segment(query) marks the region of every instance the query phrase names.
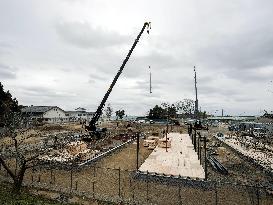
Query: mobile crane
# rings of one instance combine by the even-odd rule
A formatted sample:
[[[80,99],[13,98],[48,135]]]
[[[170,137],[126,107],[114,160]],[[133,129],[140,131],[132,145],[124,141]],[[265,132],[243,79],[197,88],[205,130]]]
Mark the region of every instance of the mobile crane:
[[[86,138],[85,140],[101,139],[103,133],[105,133],[106,129],[107,128],[102,128],[102,129],[97,127],[96,124],[98,121],[101,115],[102,115],[103,109],[108,98],[113,88],[122,72],[134,49],[139,41],[140,38],[146,28],[147,28],[147,32],[149,35],[149,31],[151,28],[151,22],[145,22],[140,32],[134,42],[126,57],[123,62],[113,80],[109,88],[103,98],[94,115],[88,125],[85,126],[86,131],[90,132],[89,133],[89,137],[88,139]]]

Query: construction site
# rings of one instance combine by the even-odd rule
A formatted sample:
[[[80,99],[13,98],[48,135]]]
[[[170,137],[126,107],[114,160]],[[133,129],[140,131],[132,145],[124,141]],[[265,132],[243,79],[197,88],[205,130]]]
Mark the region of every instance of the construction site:
[[[205,139],[197,134],[196,147],[194,145],[194,134],[189,135],[187,126],[173,126],[168,134],[161,134],[166,125],[142,125],[138,130],[138,134],[129,136],[129,131],[125,132],[127,123],[123,122],[118,129],[120,133],[111,137],[105,142],[96,145],[95,149],[89,144],[79,138],[68,143],[62,148],[52,149],[51,153],[40,157],[40,165],[26,171],[24,179],[24,186],[30,187],[33,193],[60,200],[60,196],[65,196],[63,200],[80,203],[83,201],[97,199],[105,201],[146,204],[146,203],[165,204],[216,204],[272,204],[272,168],[262,165],[272,163],[272,157],[255,159],[232,147],[217,136],[218,132],[209,131]],[[59,127],[61,133],[48,125],[45,129],[52,129],[54,136],[48,136],[48,139],[53,138],[62,139],[73,134],[63,132],[72,125]],[[5,181],[11,180],[2,166],[1,171],[1,179]],[[109,130],[116,129],[115,121],[108,124]],[[38,141],[37,135],[32,132],[32,137]],[[269,155],[272,153],[266,150],[265,155]],[[34,143],[29,137],[29,143]],[[38,187],[44,191],[37,191]]]
[[[142,116],[133,120],[124,118],[108,119],[103,118],[107,101],[129,60],[143,33],[151,33],[151,22],[145,22],[107,90],[104,94],[94,113],[86,112],[83,108],[67,112],[57,107],[35,106],[23,107],[23,121],[18,123],[18,127],[14,128],[17,121],[15,120],[1,128],[0,177],[1,183],[6,186],[14,185],[15,191],[25,190],[32,195],[46,198],[62,204],[154,204],[165,205],[188,204],[196,205],[200,204],[239,205],[273,205],[273,117],[263,116],[259,118],[270,121],[265,123],[256,121],[246,122],[223,117],[223,110],[219,120],[211,119],[201,112],[197,83],[197,72],[195,66],[192,78],[192,84],[194,88],[194,109],[190,118],[180,117],[171,113],[172,105],[167,105],[163,110],[162,119],[155,119],[151,110],[149,116]],[[152,94],[152,76],[149,72],[149,93]],[[53,112],[57,112],[58,116],[64,115],[62,119],[50,118]],[[86,118],[75,119],[75,116],[86,116]]]

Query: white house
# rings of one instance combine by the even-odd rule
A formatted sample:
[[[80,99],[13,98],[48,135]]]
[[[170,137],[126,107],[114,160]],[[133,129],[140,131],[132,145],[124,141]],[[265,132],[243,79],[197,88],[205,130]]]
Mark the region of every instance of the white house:
[[[69,119],[69,121],[90,121],[92,118],[94,114],[94,112],[87,112],[85,108],[78,107],[80,108],[76,108],[75,111],[66,111],[66,117],[70,118]]]
[[[34,119],[40,122],[53,123],[57,123],[66,122],[69,120],[67,116],[66,117],[66,112],[60,108],[56,106],[30,106],[26,107],[23,107],[21,111],[23,116],[28,117],[32,120],[34,120]]]

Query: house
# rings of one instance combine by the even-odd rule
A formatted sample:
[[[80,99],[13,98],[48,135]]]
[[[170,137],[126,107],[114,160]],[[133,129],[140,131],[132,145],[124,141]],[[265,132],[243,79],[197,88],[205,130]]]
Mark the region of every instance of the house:
[[[78,107],[80,108],[76,108],[75,111],[67,111],[66,113],[66,117],[70,119],[68,120],[74,122],[77,121],[90,121],[92,118],[94,114],[94,112],[87,112],[85,108]]]
[[[66,116],[66,112],[60,108],[56,106],[36,106],[30,105],[32,106],[25,107],[21,109],[22,114],[25,118],[26,117],[30,118],[30,120],[36,120],[40,122],[53,123],[57,123],[66,122],[68,121],[68,117]]]

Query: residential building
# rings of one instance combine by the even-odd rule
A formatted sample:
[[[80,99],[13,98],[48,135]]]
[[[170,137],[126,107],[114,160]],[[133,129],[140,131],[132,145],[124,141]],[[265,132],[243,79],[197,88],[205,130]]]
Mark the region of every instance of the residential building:
[[[76,108],[75,111],[67,111],[66,113],[66,117],[70,118],[69,119],[69,121],[82,121],[80,122],[86,121],[90,121],[92,118],[94,114],[94,112],[87,112],[85,108],[78,107],[80,108]]]
[[[56,106],[30,106],[26,107],[23,107],[21,111],[23,116],[25,117],[29,117],[31,121],[36,120],[39,122],[54,123],[59,123],[66,122],[68,121],[68,117],[66,116],[66,112],[60,108]]]

